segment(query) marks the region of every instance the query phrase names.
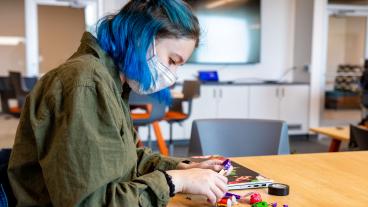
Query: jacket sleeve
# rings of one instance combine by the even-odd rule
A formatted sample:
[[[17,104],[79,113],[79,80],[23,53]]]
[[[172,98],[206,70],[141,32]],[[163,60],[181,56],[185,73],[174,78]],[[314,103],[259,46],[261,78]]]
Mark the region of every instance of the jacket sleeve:
[[[183,161],[188,160],[187,159],[175,157],[170,157],[164,156],[158,153],[153,153],[150,148],[144,147],[137,147],[138,167],[138,174],[141,175],[152,172],[155,170],[164,170],[164,171],[176,169],[178,164]],[[138,145],[139,136],[136,130],[134,129],[133,128],[134,140],[135,144]]]
[[[169,157],[163,156],[157,153],[153,153],[149,148],[137,148],[138,164],[138,175],[144,175],[144,174],[152,172],[156,170],[164,170],[164,171],[176,169],[178,164],[187,159],[173,157]]]
[[[113,110],[117,108],[118,101],[99,86],[86,83],[79,83],[78,85],[55,92],[52,97],[48,97],[50,110],[50,129],[47,133],[43,148],[40,153],[40,162],[46,186],[53,206],[97,206],[166,206],[169,199],[169,188],[162,172],[155,170],[138,177],[131,175],[137,172],[124,164],[130,162],[134,162],[135,157],[127,157],[127,147],[134,147],[133,137],[127,140],[122,139],[121,125],[115,117],[118,112]]]

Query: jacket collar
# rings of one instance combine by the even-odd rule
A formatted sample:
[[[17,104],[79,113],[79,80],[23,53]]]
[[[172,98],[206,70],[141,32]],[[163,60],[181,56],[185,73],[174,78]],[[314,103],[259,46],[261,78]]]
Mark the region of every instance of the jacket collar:
[[[120,93],[122,93],[123,91],[123,87],[121,83],[120,74],[119,70],[116,66],[113,60],[110,55],[105,52],[100,46],[97,40],[91,33],[87,32],[85,32],[82,37],[80,46],[77,53],[81,55],[82,54],[91,54],[98,58],[101,63],[102,64],[106,67],[109,73],[113,79]],[[126,92],[129,94],[130,90],[126,90],[130,87],[124,87],[124,93]]]

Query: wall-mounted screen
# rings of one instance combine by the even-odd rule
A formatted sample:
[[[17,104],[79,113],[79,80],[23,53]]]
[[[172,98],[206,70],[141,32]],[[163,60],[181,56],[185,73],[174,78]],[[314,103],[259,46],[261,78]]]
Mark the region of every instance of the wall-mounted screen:
[[[201,27],[201,38],[199,46],[194,52],[189,61],[190,63],[213,64],[247,64],[260,62],[261,38],[261,0],[186,0],[193,8],[199,20]]]

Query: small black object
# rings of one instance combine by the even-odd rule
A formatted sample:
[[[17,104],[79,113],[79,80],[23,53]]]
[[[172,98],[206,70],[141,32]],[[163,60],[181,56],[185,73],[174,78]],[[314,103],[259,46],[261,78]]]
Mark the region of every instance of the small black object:
[[[191,161],[189,160],[185,160],[183,161],[182,162],[182,163],[189,164],[191,164]]]
[[[167,173],[166,171],[160,170],[158,171],[161,171],[165,176],[166,180],[169,187],[169,191],[170,191],[169,195],[170,197],[174,197],[175,195],[175,186],[172,181],[172,177],[168,174]]]
[[[285,184],[277,183],[273,183],[268,186],[268,194],[273,195],[280,196],[284,196],[289,195],[289,186]]]

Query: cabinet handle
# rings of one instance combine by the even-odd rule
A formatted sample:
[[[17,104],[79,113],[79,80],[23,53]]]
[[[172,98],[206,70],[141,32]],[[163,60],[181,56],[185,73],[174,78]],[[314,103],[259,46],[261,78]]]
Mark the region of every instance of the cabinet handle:
[[[222,98],[222,89],[220,89],[219,94],[220,98]]]
[[[213,96],[215,99],[217,95],[216,90],[217,89],[213,89]]]
[[[277,99],[279,96],[279,88],[276,88],[276,91],[275,91]]]
[[[285,88],[282,88],[282,97],[285,97]]]

